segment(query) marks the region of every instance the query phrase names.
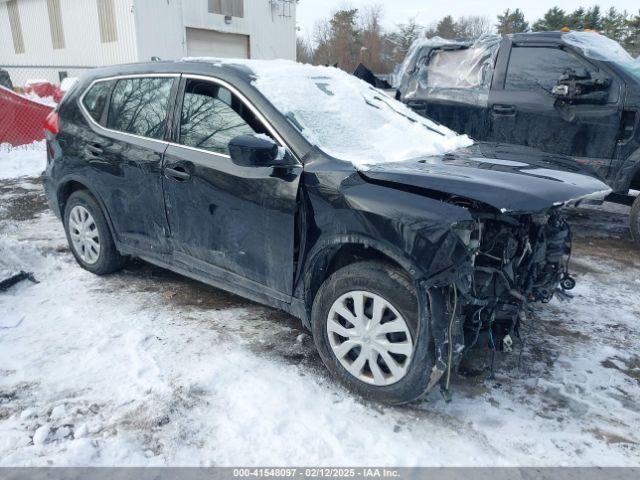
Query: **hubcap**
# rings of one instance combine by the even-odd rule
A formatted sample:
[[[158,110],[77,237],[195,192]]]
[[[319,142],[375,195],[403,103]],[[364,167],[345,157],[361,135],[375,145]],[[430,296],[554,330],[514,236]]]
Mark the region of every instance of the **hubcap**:
[[[98,260],[100,252],[100,239],[98,230],[94,219],[87,209],[83,206],[77,205],[71,211],[69,217],[69,230],[74,250],[82,260],[88,264],[94,264]]]
[[[400,313],[387,300],[376,294],[363,291],[353,291],[343,295],[334,302],[330,310],[327,321],[327,335],[333,352],[343,367],[353,376],[366,383],[378,386],[390,385],[399,381],[406,375],[413,351],[413,346],[410,332],[406,322]]]

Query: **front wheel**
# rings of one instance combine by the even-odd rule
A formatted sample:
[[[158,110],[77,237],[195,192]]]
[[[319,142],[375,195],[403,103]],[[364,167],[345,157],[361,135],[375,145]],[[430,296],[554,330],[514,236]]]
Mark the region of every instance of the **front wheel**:
[[[401,270],[380,262],[359,262],[340,269],[329,277],[318,291],[312,309],[314,341],[324,364],[334,376],[350,389],[368,399],[391,404],[399,404],[413,401],[422,395],[426,389],[433,364],[427,325],[421,325],[416,294],[412,282]]]
[[[630,215],[631,233],[632,237],[639,246],[640,244],[640,195],[637,196],[631,208]]]

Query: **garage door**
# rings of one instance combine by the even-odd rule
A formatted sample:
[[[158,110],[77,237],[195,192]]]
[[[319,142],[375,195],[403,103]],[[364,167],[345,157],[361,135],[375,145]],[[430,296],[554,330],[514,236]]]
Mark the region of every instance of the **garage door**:
[[[209,30],[190,28],[186,28],[187,54],[192,57],[207,56],[225,58],[249,58],[249,36],[237,34],[226,33]]]

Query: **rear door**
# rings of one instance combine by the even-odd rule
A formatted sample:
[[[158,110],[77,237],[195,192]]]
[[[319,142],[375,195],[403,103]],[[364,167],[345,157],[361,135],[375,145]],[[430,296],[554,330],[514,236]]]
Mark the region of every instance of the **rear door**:
[[[92,122],[99,125],[98,133],[83,144],[83,151],[89,170],[84,175],[91,177],[95,188],[105,204],[119,241],[129,246],[151,253],[169,252],[168,227],[164,206],[161,175],[162,158],[169,143],[164,140],[169,108],[176,93],[179,75],[158,75],[126,77],[109,80],[105,84],[110,91],[100,88],[102,82],[97,82],[83,97],[82,102]],[[95,117],[96,106],[105,101],[107,105],[99,119]]]
[[[490,140],[534,147],[547,152],[577,157],[578,160],[591,166],[604,178],[607,174],[613,157],[620,124],[622,99],[620,83],[614,78],[609,91],[608,103],[601,105],[572,105],[561,101],[551,94],[552,89],[567,70],[586,71],[591,77],[604,75],[598,67],[568,50],[552,45],[543,46],[515,45],[511,49],[505,74],[501,83],[494,82],[489,99],[491,120]]]
[[[228,144],[231,139],[242,134],[271,134],[255,109],[229,85],[213,79],[191,78],[184,76],[181,84],[172,143],[166,151],[163,178],[167,213],[177,261],[228,284],[237,284],[276,298],[292,294],[294,257],[294,221],[297,205],[298,185],[302,167],[247,167],[234,164],[229,155]]]

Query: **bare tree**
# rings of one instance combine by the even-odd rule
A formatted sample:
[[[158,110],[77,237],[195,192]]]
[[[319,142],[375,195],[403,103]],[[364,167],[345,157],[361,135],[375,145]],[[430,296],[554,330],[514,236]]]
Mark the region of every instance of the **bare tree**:
[[[383,58],[384,42],[384,34],[381,26],[382,10],[382,5],[375,5],[366,8],[359,16],[359,23],[361,46],[360,57],[359,61],[375,72],[380,72],[386,69]]]
[[[331,34],[331,27],[328,19],[323,19],[315,23],[313,36],[316,46],[313,56],[313,63],[318,64],[329,64],[331,61],[330,45],[329,45]]]
[[[456,22],[454,28],[457,37],[471,39],[475,39],[485,34],[494,33],[494,28],[492,20],[488,17],[482,16],[465,16],[459,18]]]
[[[313,63],[314,50],[309,41],[300,35],[297,35],[296,40],[296,58],[298,62],[305,63]]]

